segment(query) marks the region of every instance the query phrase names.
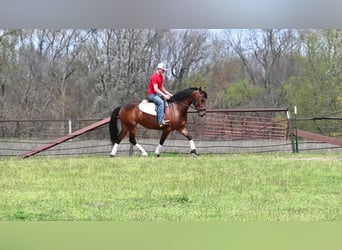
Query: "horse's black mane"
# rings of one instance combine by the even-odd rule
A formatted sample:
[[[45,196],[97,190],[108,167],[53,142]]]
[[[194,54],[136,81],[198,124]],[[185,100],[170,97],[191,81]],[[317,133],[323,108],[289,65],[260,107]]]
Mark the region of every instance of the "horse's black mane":
[[[192,94],[193,91],[199,90],[199,88],[194,87],[190,87],[192,88],[185,89],[179,92],[178,92],[172,96],[169,102],[170,102],[170,103],[179,101],[183,100],[188,97],[188,96]]]

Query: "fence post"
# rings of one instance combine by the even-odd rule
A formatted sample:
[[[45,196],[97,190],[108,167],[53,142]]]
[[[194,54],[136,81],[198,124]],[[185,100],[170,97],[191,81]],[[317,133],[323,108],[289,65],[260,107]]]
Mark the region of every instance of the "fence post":
[[[295,124],[296,138],[295,136],[296,144],[296,153],[300,152],[299,151],[298,146],[298,135],[297,120],[297,108],[298,107],[294,106],[294,112],[295,120]]]
[[[245,117],[243,117],[243,138],[246,138],[247,137],[247,133],[246,135],[247,131],[247,118]]]
[[[131,143],[129,143],[129,156],[132,156],[133,154],[133,149],[134,145]]]
[[[14,137],[20,137],[20,122],[18,121],[17,120],[14,133]]]
[[[194,122],[194,137],[197,138],[198,138],[199,134],[198,130],[199,132],[198,125],[198,118],[195,117]]]
[[[69,135],[72,134],[72,122],[70,118],[68,121],[68,131]],[[69,139],[69,141],[72,141],[72,139]]]
[[[292,152],[295,153],[295,146],[293,137],[293,133],[292,122],[291,116],[289,111],[287,111],[288,125],[289,125],[290,137],[292,148]]]
[[[68,131],[70,135],[72,132],[72,122],[70,118],[68,121]]]
[[[288,121],[285,125],[284,132],[284,140],[286,140],[287,139],[289,134],[288,135],[289,128]]]

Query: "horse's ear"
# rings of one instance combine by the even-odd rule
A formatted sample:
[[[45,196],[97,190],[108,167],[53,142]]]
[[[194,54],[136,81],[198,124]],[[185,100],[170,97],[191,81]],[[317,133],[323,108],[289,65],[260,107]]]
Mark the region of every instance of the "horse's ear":
[[[201,87],[199,87],[199,91],[201,91]]]

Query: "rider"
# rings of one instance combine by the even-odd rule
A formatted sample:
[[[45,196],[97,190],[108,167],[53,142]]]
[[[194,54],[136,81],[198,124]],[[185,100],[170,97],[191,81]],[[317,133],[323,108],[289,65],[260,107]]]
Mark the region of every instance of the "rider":
[[[148,99],[153,102],[157,105],[157,117],[160,128],[161,127],[168,124],[170,120],[165,120],[164,117],[164,109],[165,107],[164,100],[168,100],[171,98],[172,94],[165,89],[163,85],[163,75],[167,70],[167,69],[164,63],[159,63],[157,66],[157,71],[151,76],[150,81],[147,92],[148,94]]]

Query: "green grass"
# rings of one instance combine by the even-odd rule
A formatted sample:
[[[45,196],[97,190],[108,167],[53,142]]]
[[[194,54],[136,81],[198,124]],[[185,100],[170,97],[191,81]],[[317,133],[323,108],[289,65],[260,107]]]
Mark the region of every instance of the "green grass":
[[[63,158],[59,157],[35,157],[27,159],[7,158],[0,158],[0,220],[57,221],[109,221],[286,221],[342,221],[342,167],[341,154],[288,154],[204,155],[197,158],[181,155],[164,155],[160,158],[150,157],[125,157],[109,158],[105,156],[88,156]]]

